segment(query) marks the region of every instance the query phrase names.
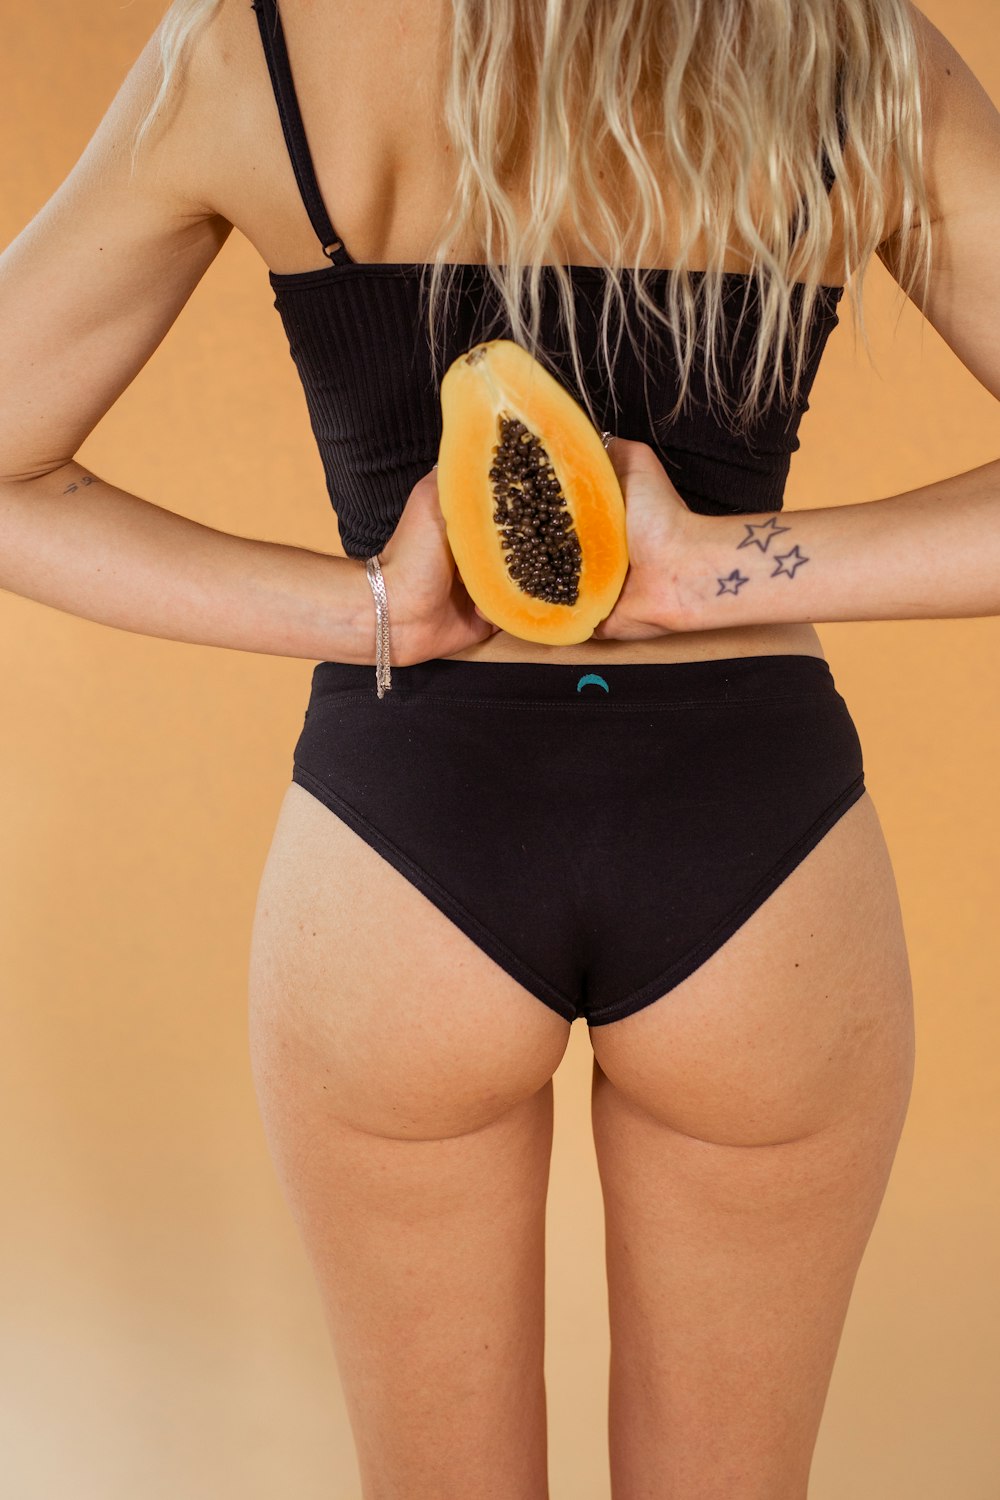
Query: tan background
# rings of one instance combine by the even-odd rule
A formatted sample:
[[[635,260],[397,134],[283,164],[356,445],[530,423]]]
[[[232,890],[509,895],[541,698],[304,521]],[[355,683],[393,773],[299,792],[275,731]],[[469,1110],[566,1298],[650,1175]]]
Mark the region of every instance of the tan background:
[[[9,1494],[20,1500],[356,1499],[354,1452],[312,1279],[273,1175],[250,1081],[245,1030],[246,961],[255,895],[307,695],[312,662],[162,641],[97,625],[6,593],[0,596],[0,1131],[5,1228],[0,1243],[0,1450]],[[998,620],[986,619],[821,624],[823,646],[862,736],[868,778],[897,870],[915,985],[918,1037],[914,1095],[890,1187],[859,1274],[817,1450],[809,1500],[1000,1500],[1000,1299],[998,1295],[1000,866]],[[300,391],[258,254],[234,232],[163,345],[77,455],[103,478],[218,528],[331,551],[339,548]],[[873,500],[975,466],[1000,454],[999,408],[909,305],[894,337],[889,278],[875,266],[868,291],[878,367],[855,352],[846,304],[816,386],[786,497],[790,509]],[[6,245],[42,206],[75,161],[166,4],[52,0],[37,7],[1,0],[0,235]],[[589,1128],[589,1044],[581,1022],[558,1075],[549,1223],[548,1372],[553,1500],[606,1500],[606,1323],[601,1206]],[[926,8],[1000,101],[1000,48],[995,0],[927,0]]]

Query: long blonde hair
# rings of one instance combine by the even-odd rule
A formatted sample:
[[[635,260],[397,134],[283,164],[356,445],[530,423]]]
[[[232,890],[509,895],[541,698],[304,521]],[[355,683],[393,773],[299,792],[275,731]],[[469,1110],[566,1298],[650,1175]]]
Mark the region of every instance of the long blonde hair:
[[[835,209],[842,225],[843,279],[866,350],[861,288],[871,256],[887,233],[892,183],[908,233],[895,271],[904,295],[930,272],[930,208],[923,176],[919,39],[906,0],[452,0],[451,55],[443,118],[459,164],[457,185],[435,254],[426,308],[431,349],[456,266],[447,253],[475,225],[480,231],[489,273],[508,316],[513,338],[544,360],[539,344],[543,263],[555,274],[579,389],[595,421],[580,360],[570,278],[552,254],[553,234],[566,213],[604,271],[601,346],[611,380],[608,334],[612,297],[625,317],[623,272],[634,278],[635,302],[645,329],[651,317],[670,331],[680,386],[671,421],[683,407],[697,350],[703,350],[706,391],[735,430],[744,431],[774,398],[797,401],[814,308],[833,241]],[[734,240],[742,246],[756,299],[756,344],[735,405],[725,392],[718,364],[724,349],[722,263]],[[158,27],[162,79],[133,139],[133,158],[165,95],[186,43],[220,0],[175,0]],[[654,136],[667,163],[678,245],[662,308],[650,297],[641,261],[669,218],[646,145]],[[527,222],[520,223],[505,185],[511,181],[517,121],[532,121],[526,163],[530,197]],[[616,185],[634,182],[640,206],[637,224],[622,225]],[[707,265],[692,274],[687,259],[699,240],[707,247]],[[624,267],[625,232],[638,234],[634,264]],[[764,187],[765,212],[752,213],[751,189]],[[607,261],[589,234],[590,225],[613,249]],[[823,152],[835,179],[829,195],[821,173]],[[848,178],[838,122],[852,163]]]

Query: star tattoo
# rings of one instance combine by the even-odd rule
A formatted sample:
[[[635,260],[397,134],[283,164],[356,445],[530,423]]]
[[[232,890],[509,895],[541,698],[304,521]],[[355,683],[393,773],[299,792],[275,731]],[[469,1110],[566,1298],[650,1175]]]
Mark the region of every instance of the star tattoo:
[[[724,578],[716,579],[720,586],[717,596],[726,593],[738,594],[739,587],[749,581],[749,577],[741,575],[738,569],[734,569],[731,574]]]
[[[775,517],[771,517],[767,522],[756,525],[749,523],[744,523],[748,534],[737,546],[741,548],[756,544],[762,552],[766,552],[770,540],[775,536],[790,529],[788,526],[779,526]],[[766,532],[764,539],[754,535],[755,532]]]
[[[797,545],[785,554],[776,554],[778,566],[770,576],[774,577],[782,572],[793,578],[798,566],[810,559],[800,553]],[[790,567],[784,567],[785,562],[790,558],[796,559]]]

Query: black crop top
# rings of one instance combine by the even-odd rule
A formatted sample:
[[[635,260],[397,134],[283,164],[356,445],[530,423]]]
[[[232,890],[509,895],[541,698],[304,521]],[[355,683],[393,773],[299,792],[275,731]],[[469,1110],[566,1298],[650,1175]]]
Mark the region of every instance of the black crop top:
[[[265,56],[296,181],[329,267],[268,277],[302,384],[345,554],[358,559],[377,553],[391,537],[412,488],[436,463],[442,428],[438,384],[434,379],[425,316],[418,305],[423,264],[355,262],[335,233],[319,189],[294,88],[277,0],[253,0]],[[648,378],[629,338],[622,337],[613,366],[613,393],[598,376],[592,398],[601,429],[651,445],[689,509],[712,515],[780,511],[792,453],[799,448],[797,430],[828,336],[836,325],[843,286],[820,285],[798,401],[793,407],[777,399],[755,424],[752,439],[740,436],[707,410],[704,371],[695,360],[691,373],[691,400],[669,429],[661,418],[654,431],[649,411],[669,412],[678,397],[678,373],[670,339],[658,338],[646,355]],[[461,352],[486,339],[513,336],[497,299],[489,320],[485,292],[496,293],[481,263],[459,266],[439,360],[442,373]],[[581,364],[596,369],[603,284],[601,267],[566,266],[572,284]],[[738,373],[753,351],[756,334],[752,297],[739,327],[750,275],[723,273],[724,310],[733,337],[725,361]],[[543,267],[541,340],[556,377],[580,400],[568,342],[559,342],[559,291]],[[654,299],[670,269],[649,272],[647,286]],[[628,271],[622,278],[627,314],[635,305],[634,284]],[[824,152],[824,180],[830,189],[833,175]],[[793,314],[800,299],[801,283],[793,289]]]

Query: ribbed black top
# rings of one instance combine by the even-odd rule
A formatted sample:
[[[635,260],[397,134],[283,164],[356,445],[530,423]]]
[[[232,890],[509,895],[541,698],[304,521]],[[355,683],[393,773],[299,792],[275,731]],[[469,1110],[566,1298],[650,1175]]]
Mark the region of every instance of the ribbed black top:
[[[331,265],[299,273],[267,273],[302,386],[345,553],[359,559],[379,551],[391,537],[410,492],[436,461],[443,424],[420,293],[425,264],[355,263],[337,236],[319,190],[292,79],[276,0],[253,0],[284,136],[306,210]],[[599,335],[604,273],[599,267],[569,266],[581,364],[595,378],[590,394],[602,429],[652,446],[688,507],[705,515],[780,511],[792,453],[799,447],[797,431],[829,335],[836,325],[843,286],[821,286],[815,304],[800,392],[796,403],[775,401],[744,438],[709,411],[704,368],[696,358],[684,412],[668,425],[662,415],[676,404],[680,377],[669,336],[651,337],[641,360],[632,339],[644,340],[630,271],[623,277],[628,332],[621,337],[608,389]],[[440,371],[476,342],[513,335],[484,265],[458,266],[445,332],[437,350]],[[755,284],[750,276],[733,272],[724,274],[724,311],[730,337],[720,371],[735,401],[740,373],[753,354],[757,332]],[[553,374],[581,401],[560,309],[553,267],[543,267],[541,342]],[[662,307],[667,267],[648,272],[647,288]],[[793,314],[800,310],[802,286],[793,287]],[[827,187],[833,178],[824,157]]]

